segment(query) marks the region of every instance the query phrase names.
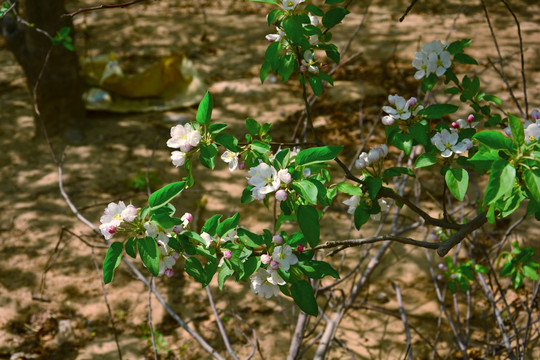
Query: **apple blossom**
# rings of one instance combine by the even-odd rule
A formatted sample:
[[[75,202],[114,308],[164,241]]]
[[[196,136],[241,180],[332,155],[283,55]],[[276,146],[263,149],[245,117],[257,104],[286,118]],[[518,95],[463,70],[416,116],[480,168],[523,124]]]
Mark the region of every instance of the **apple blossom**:
[[[307,68],[309,72],[316,74],[319,72],[319,68],[316,66],[316,62],[314,59],[314,55],[313,51],[309,50],[306,50],[303,57],[302,62],[302,66],[303,64]]]
[[[229,170],[232,172],[237,169],[238,165],[238,153],[233,152],[229,150],[227,150],[222,154],[221,158],[226,164],[227,162],[229,166]]]
[[[279,170],[277,175],[280,180],[285,184],[289,184],[291,182],[292,178],[291,174],[289,173],[288,169],[282,169],[280,170]]]
[[[292,10],[296,8],[296,6],[300,3],[302,3],[306,0],[282,0],[282,5],[285,11],[286,10]]]
[[[278,190],[275,195],[276,200],[281,202],[286,200],[288,196],[286,191],[281,189],[282,190]]]
[[[265,36],[268,41],[271,42],[280,41],[285,34],[283,30],[279,28],[276,28],[277,32],[276,34],[269,34]]]
[[[466,120],[462,119],[460,119],[456,120],[457,125],[458,123],[460,129],[471,128],[475,128],[478,124],[480,122],[474,122],[474,116],[470,114]]]
[[[537,120],[535,123],[529,122],[528,123],[524,130],[525,132],[525,142],[528,143],[539,139],[540,137],[540,120]]]
[[[354,213],[360,202],[360,197],[357,195],[353,195],[352,197],[342,202],[349,207],[347,211],[350,214],[354,214]]]
[[[424,45],[421,51],[415,53],[415,60],[411,63],[417,70],[414,76],[417,80],[421,80],[424,76],[428,77],[431,73],[435,73],[438,77],[442,76],[451,65],[451,54],[446,50],[448,46],[440,41],[434,41]]]
[[[247,173],[252,177],[248,179],[248,184],[254,186],[254,190],[253,188],[251,192],[257,195],[264,195],[277,190],[280,186],[280,180],[277,175],[277,172],[275,168],[265,163],[261,163],[257,166],[252,168]]]
[[[319,20],[317,16],[313,15],[310,13],[308,13],[308,16],[310,20],[311,25],[316,26],[320,25],[319,24]]]
[[[196,147],[199,143],[201,139],[201,135],[199,131],[195,129],[188,123],[184,125],[177,125],[171,128],[171,138],[167,142],[167,146],[171,148],[179,148],[181,152],[185,153],[191,150],[192,147]]]
[[[208,233],[204,232],[200,234],[201,238],[205,241],[205,247],[208,248],[214,240]]]
[[[226,259],[231,259],[232,256],[232,252],[229,250],[225,250],[223,253],[223,257]]]
[[[177,167],[182,166],[185,164],[186,157],[186,153],[179,151],[173,151],[171,154],[171,158],[173,165]]]
[[[287,272],[289,270],[290,266],[295,264],[298,262],[298,258],[292,253],[292,249],[290,245],[285,245],[281,246],[277,246],[273,251],[272,258],[279,263],[279,267]]]
[[[272,259],[271,258],[268,254],[265,254],[261,255],[261,263],[265,265],[270,263]]]
[[[131,204],[130,204],[121,212],[121,216],[123,220],[123,221],[128,222],[133,222],[133,221],[137,216],[137,208]]]
[[[187,212],[181,217],[182,225],[185,228],[191,223],[193,219],[193,215],[191,213]]]
[[[284,285],[285,282],[279,275],[276,271],[267,270],[263,268],[259,268],[256,273],[250,276],[250,286],[253,292],[261,297],[267,298],[267,299],[273,296],[278,296],[279,292],[279,285]]]
[[[383,117],[382,120],[383,125],[388,126],[393,125],[395,121],[395,120],[391,115],[387,115]]]
[[[535,121],[536,121],[540,120],[540,111],[536,109],[534,109],[531,114],[531,118]]]
[[[388,99],[391,104],[395,105],[395,108],[388,106],[383,106],[382,110],[389,115],[396,119],[406,120],[411,117],[411,112],[409,109],[409,102],[402,97],[396,94],[397,95],[389,95]]]
[[[101,224],[99,228],[103,236],[108,240],[114,235],[116,231],[118,226],[122,223],[123,219],[122,215],[126,207],[125,203],[123,201],[119,201],[119,203],[117,204],[113,202],[109,203],[107,207],[104,211],[104,215],[100,219]]]
[[[458,154],[464,152],[468,149],[469,143],[463,141],[458,143],[458,139],[459,135],[455,132],[451,132],[444,128],[441,132],[435,134],[431,139],[432,144],[436,146],[441,152],[441,156],[446,157],[450,157],[454,153]]]
[[[272,239],[272,240],[274,243],[279,245],[283,243],[283,239],[281,235],[277,234],[275,234]]]
[[[375,221],[379,221],[381,217],[381,213],[388,211],[390,207],[387,201],[383,199],[378,199],[378,203],[380,208],[381,208],[381,212],[379,213],[370,215],[370,218]]]

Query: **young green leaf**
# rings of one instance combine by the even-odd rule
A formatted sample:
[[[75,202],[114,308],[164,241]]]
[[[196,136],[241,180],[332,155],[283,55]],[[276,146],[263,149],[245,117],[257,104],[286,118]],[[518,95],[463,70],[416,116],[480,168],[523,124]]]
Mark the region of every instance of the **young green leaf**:
[[[298,154],[295,162],[299,165],[311,165],[309,164],[324,162],[332,160],[342,151],[343,147],[341,146],[326,146],[322,147],[318,147],[301,150]]]
[[[120,264],[122,258],[123,246],[122,242],[113,242],[109,248],[106,255],[104,262],[103,269],[103,280],[105,284],[110,283],[113,279],[114,275],[114,271]]]
[[[149,198],[149,204],[152,210],[159,208],[167,204],[184,190],[186,183],[182,181],[166,185],[166,186],[154,192]]]
[[[484,206],[489,205],[510,192],[513,187],[516,173],[515,168],[505,160],[500,160],[494,161],[484,197]]]
[[[149,237],[137,239],[137,246],[142,261],[144,265],[148,268],[152,275],[157,276],[159,275],[159,253],[157,243],[153,238]]]
[[[341,8],[336,8],[329,10],[322,18],[322,24],[328,29],[329,29],[340,23],[344,18],[346,15],[350,13],[347,9]]]
[[[303,311],[308,315],[317,316],[318,314],[318,306],[315,299],[313,289],[308,281],[304,280],[300,280],[293,283],[291,287],[291,294],[295,302],[299,307]]]
[[[298,223],[304,235],[304,237],[310,245],[312,247],[318,246],[320,235],[319,215],[317,211],[314,207],[307,205],[300,205],[297,211],[297,215]]]
[[[207,92],[199,105],[198,110],[196,115],[196,119],[198,123],[208,126],[210,124],[213,107],[213,100],[211,94]]]
[[[204,287],[207,282],[207,278],[206,273],[201,263],[197,258],[193,257],[189,257],[185,262],[185,269],[188,274],[193,277],[196,281],[200,282],[203,286]]]
[[[417,159],[414,166],[416,168],[428,167],[433,165],[437,163],[438,162],[438,158],[434,155],[430,153],[422,153]]]
[[[425,116],[429,119],[438,119],[443,117],[443,116],[451,113],[455,113],[459,108],[458,106],[450,104],[433,104],[420,111],[420,115],[421,114]]]
[[[454,168],[447,171],[445,175],[445,180],[448,187],[453,196],[460,201],[463,201],[465,195],[468,187],[469,176],[466,170],[461,168]]]
[[[326,262],[313,260],[309,260],[301,261],[299,265],[300,270],[307,276],[314,279],[321,279],[327,276],[331,276],[337,279],[339,278],[339,274],[331,265]]]
[[[508,115],[509,119],[510,127],[512,134],[514,140],[518,146],[520,146],[524,144],[525,138],[524,128],[522,123],[520,119],[513,115],[509,113]]]

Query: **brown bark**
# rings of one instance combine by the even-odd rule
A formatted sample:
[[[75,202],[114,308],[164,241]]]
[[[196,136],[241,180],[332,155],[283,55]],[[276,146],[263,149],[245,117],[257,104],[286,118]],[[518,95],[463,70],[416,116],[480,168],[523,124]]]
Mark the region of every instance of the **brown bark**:
[[[40,115],[50,136],[66,136],[72,140],[81,140],[85,116],[84,104],[81,97],[84,84],[79,72],[79,65],[76,53],[66,49],[61,45],[54,46],[45,67],[43,67],[46,56],[52,45],[51,40],[45,35],[37,31],[36,28],[42,29],[54,37],[61,28],[67,26],[73,29],[71,18],[61,16],[66,12],[64,8],[64,0],[18,0],[17,7],[17,12],[20,18],[35,26],[31,27],[17,21],[14,17],[9,15],[4,18],[2,26],[2,32],[6,40],[7,48],[13,53],[25,72],[28,87],[32,97],[35,84],[43,68],[43,73],[39,81],[37,92],[37,103]],[[36,125],[37,133],[41,132],[41,123],[37,120]]]

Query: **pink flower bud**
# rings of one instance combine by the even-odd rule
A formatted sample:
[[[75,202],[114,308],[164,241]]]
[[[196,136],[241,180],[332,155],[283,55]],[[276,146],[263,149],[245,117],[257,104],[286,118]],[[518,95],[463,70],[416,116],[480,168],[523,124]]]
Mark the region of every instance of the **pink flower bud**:
[[[288,195],[287,196],[287,192],[284,190],[278,190],[275,195],[276,200],[281,202],[286,200]]]
[[[415,97],[411,97],[407,102],[410,107],[414,107],[417,103],[417,99]]]
[[[172,269],[167,269],[164,271],[164,275],[166,275],[168,277],[172,277],[174,274],[174,270]]]
[[[534,121],[536,121],[540,120],[540,111],[536,109],[532,111],[531,116]]]
[[[261,256],[261,263],[265,265],[270,263],[272,259],[268,254],[264,254],[262,255]]]
[[[382,121],[383,125],[388,126],[392,125],[394,124],[395,120],[392,116],[388,115],[382,118]]]
[[[439,274],[438,276],[437,274],[437,280],[442,281],[443,280],[443,276]]]
[[[459,124],[456,122],[452,122],[451,127],[455,129],[459,129]]]
[[[272,239],[272,240],[275,244],[279,245],[283,243],[283,239],[280,234],[275,234]]]
[[[467,120],[470,124],[471,123],[475,120],[475,118],[473,114],[469,114],[471,115],[468,115]]]
[[[279,266],[279,263],[277,261],[273,260],[270,263],[270,268],[273,270],[278,270]]]
[[[112,225],[108,227],[107,231],[111,234],[115,234],[116,230],[116,226]]]
[[[303,73],[304,73],[308,70],[307,69],[305,65],[301,65],[300,67],[300,71]]]
[[[438,265],[439,269],[444,269],[445,265],[441,263]]]
[[[225,250],[223,253],[223,257],[228,260],[229,258],[230,260],[232,256],[232,252],[229,250]]]
[[[246,164],[243,162],[239,162],[238,165],[238,169],[243,170],[246,168]]]
[[[304,246],[300,244],[297,246],[297,250],[300,254],[301,253],[304,251]]]
[[[288,171],[288,169],[282,169],[278,171],[278,177],[284,184],[288,184],[291,182],[292,178],[291,174]]]
[[[193,220],[193,215],[190,213],[185,213],[182,217],[181,219],[184,221],[188,222],[186,223],[191,223]]]
[[[181,225],[175,225],[172,230],[175,234],[178,234],[183,231],[183,226]]]

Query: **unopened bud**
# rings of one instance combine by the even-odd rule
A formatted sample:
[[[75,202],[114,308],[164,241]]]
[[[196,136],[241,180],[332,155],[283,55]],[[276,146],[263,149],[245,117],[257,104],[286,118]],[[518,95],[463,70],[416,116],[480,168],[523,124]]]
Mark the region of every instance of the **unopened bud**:
[[[534,121],[536,121],[540,120],[540,111],[536,109],[532,111],[531,116]]]
[[[273,270],[278,270],[279,268],[279,263],[277,261],[273,260],[270,263],[270,268]]]
[[[388,126],[393,125],[395,121],[394,117],[387,115],[382,118],[382,121],[383,125]]]
[[[181,220],[188,223],[188,224],[192,222],[193,220],[193,216],[192,214],[187,212],[188,213],[186,213],[182,216]]]
[[[297,246],[297,250],[300,254],[301,253],[304,251],[304,246],[300,244]]]
[[[300,67],[300,71],[303,73],[304,73],[308,70],[307,69],[305,65],[301,65]]]
[[[470,124],[471,123],[475,120],[475,118],[473,114],[469,114],[471,115],[468,115],[467,120]]]
[[[268,254],[265,254],[261,255],[261,263],[265,265],[270,263],[272,259],[271,258]]]
[[[280,180],[285,184],[289,184],[290,183],[292,179],[291,175],[288,171],[288,169],[282,169],[280,170],[279,170],[277,175]]]
[[[228,260],[229,258],[230,260],[232,256],[232,252],[229,250],[225,250],[223,253],[223,257]]]
[[[459,129],[459,124],[456,122],[452,122],[451,127],[454,129]]]
[[[106,230],[111,234],[114,234],[116,231],[116,226],[112,225]]]
[[[281,202],[286,200],[288,196],[286,191],[284,190],[278,190],[275,195],[276,200]]]
[[[167,269],[164,271],[164,275],[166,275],[168,277],[172,277],[174,274],[174,270],[172,269]]]
[[[175,225],[172,230],[175,234],[178,234],[183,231],[183,226],[181,225]]]
[[[414,107],[417,103],[417,99],[415,97],[411,97],[407,102],[410,107]]]
[[[283,243],[283,239],[280,234],[275,234],[272,239],[272,240],[275,244],[279,245]]]
[[[246,168],[246,164],[243,162],[239,162],[238,165],[238,169],[243,170]]]

